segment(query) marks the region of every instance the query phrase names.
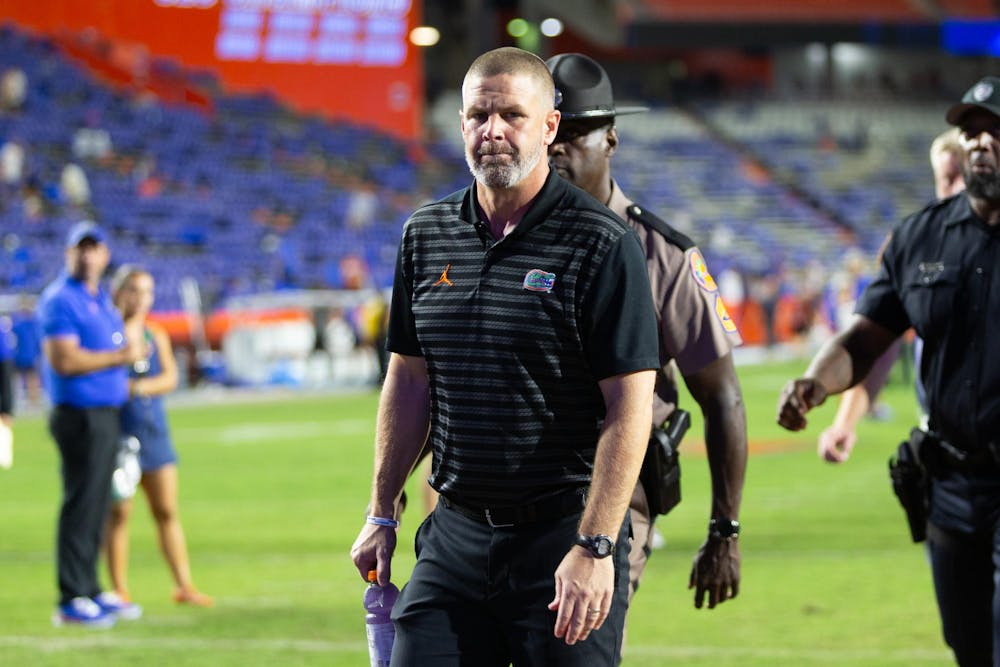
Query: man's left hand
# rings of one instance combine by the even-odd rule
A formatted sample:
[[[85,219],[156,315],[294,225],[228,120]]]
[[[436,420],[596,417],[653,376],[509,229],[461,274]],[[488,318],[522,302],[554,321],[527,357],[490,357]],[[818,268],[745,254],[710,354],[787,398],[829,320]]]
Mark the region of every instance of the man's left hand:
[[[689,582],[689,589],[695,588],[694,604],[696,608],[702,608],[706,594],[708,598],[708,608],[712,609],[719,604],[738,595],[740,580],[740,555],[738,543],[735,539],[722,539],[709,536],[700,548],[694,560]]]
[[[568,646],[587,639],[591,631],[598,630],[607,617],[613,600],[614,584],[614,556],[597,559],[583,548],[574,546],[565,556],[555,573],[555,599],[547,606],[550,610],[558,612],[555,625],[555,637],[564,638]]]

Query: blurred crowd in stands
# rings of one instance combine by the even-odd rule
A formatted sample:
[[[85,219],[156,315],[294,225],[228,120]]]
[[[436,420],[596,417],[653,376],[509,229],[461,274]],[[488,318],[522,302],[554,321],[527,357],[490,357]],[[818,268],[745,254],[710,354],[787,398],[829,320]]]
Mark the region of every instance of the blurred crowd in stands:
[[[205,74],[143,60],[142,76],[110,82],[117,63],[96,36],[40,37],[0,26],[0,313],[20,322],[29,303],[60,267],[65,230],[81,219],[93,219],[111,234],[115,264],[137,263],[156,275],[156,307],[162,314],[196,307],[207,315],[236,297],[280,290],[383,290],[391,285],[399,233],[408,214],[421,203],[462,187],[470,180],[458,144],[457,105],[444,110],[445,125],[428,129],[427,140],[412,144],[360,127],[294,113],[267,96],[226,96]],[[892,223],[934,197],[926,175],[926,143],[942,128],[941,103],[903,112],[888,101],[881,106],[721,102],[714,96],[709,103],[694,99],[664,108],[662,100],[645,100],[655,111],[622,127],[618,172],[622,187],[699,243],[712,266],[729,309],[749,345],[808,341],[835,329],[872,271],[876,249]],[[151,66],[170,70],[154,92],[147,84]],[[199,288],[195,302],[183,296],[185,279]],[[370,341],[375,335],[356,326],[355,339]],[[346,323],[366,319],[347,312]],[[178,82],[176,95],[163,80]],[[325,321],[316,327],[321,342]]]

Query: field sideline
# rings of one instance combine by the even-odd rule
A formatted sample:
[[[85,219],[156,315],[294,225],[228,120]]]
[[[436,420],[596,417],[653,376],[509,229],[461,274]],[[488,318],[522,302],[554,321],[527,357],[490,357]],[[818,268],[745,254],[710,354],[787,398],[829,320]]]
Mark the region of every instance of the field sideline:
[[[59,493],[58,458],[40,416],[25,416],[15,421],[15,466],[0,474],[0,665],[315,665],[358,666],[367,664],[361,596],[364,587],[347,554],[360,526],[370,481],[376,393],[368,391],[333,395],[288,395],[248,401],[174,401],[169,412],[181,460],[181,509],[197,584],[217,599],[210,610],[179,608],[169,600],[171,582],[156,545],[151,519],[140,500],[133,516],[131,590],[146,612],[142,620],[102,631],[50,627],[55,593],[53,555],[54,526]],[[855,457],[842,467],[823,464],[815,455],[815,438],[832,417],[834,404],[818,409],[805,433],[789,435],[774,424],[776,397],[783,382],[806,366],[802,361],[740,367],[753,445],[742,515],[743,584],[738,598],[713,610],[695,610],[686,584],[691,560],[704,535],[709,505],[708,472],[700,442],[701,423],[698,417],[682,449],[683,503],[659,524],[668,544],[654,554],[630,615],[625,665],[819,666],[952,665],[940,632],[923,548],[909,543],[905,520],[888,483],[886,459],[916,419],[912,389],[897,376],[884,395],[894,414],[887,422],[864,421]],[[412,537],[420,519],[419,502],[412,502],[400,532],[393,579],[402,585],[413,564]],[[410,480],[410,499],[419,498],[419,480]]]

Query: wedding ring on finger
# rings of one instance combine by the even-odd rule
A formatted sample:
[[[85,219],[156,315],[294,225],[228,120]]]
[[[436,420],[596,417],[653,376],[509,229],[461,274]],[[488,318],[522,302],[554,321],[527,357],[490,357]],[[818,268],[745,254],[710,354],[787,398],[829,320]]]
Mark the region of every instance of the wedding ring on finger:
[[[589,609],[587,614],[594,616],[598,615],[602,612],[601,611],[600,609]]]

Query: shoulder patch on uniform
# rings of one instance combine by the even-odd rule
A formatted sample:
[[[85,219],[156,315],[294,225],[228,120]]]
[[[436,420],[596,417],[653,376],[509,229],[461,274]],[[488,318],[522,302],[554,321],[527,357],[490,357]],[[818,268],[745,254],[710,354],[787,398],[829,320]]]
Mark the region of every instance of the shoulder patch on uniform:
[[[709,272],[705,260],[698,249],[694,248],[689,252],[688,261],[694,279],[700,287],[710,292],[716,292],[718,288],[717,284]]]
[[[724,330],[729,333],[735,333],[738,329],[728,312],[720,295],[716,295],[716,299],[715,308],[716,314],[722,325]]]
[[[636,220],[646,227],[658,233],[668,240],[668,241],[682,250],[686,251],[696,245],[692,239],[675,229],[666,222],[650,212],[636,204],[632,204],[625,210],[630,218]]]

